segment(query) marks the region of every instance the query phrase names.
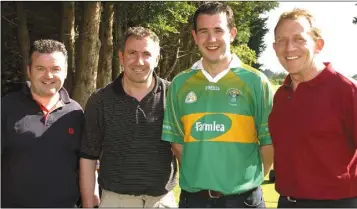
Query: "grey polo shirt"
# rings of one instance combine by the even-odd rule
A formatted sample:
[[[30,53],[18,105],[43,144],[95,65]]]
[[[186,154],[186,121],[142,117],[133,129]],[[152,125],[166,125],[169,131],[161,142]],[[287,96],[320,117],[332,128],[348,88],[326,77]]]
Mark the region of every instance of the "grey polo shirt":
[[[172,152],[170,143],[161,140],[164,107],[165,103],[165,93],[169,83],[159,78],[155,74],[156,84],[152,91],[145,96],[140,102],[125,93],[121,82],[123,75],[122,73],[115,81],[103,88],[98,90],[89,97],[85,111],[85,128],[81,143],[81,157],[88,159],[100,159],[99,183],[102,188],[111,191],[122,194],[159,196],[164,194],[173,189],[177,182],[176,176],[177,170],[176,160]]]

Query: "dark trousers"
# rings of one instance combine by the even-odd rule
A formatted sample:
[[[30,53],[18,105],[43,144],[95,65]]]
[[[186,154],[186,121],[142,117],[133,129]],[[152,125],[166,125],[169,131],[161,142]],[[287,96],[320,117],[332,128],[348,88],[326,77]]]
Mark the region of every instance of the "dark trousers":
[[[186,191],[182,190],[181,191],[179,203],[179,208],[265,208],[265,204],[261,187],[257,187],[259,188],[254,189],[242,194],[222,196],[218,198],[212,198],[208,196],[203,196],[200,192],[194,193],[190,193]]]
[[[357,208],[357,197],[335,200],[317,200],[297,199],[291,197],[281,196],[279,198],[278,204],[278,208]]]

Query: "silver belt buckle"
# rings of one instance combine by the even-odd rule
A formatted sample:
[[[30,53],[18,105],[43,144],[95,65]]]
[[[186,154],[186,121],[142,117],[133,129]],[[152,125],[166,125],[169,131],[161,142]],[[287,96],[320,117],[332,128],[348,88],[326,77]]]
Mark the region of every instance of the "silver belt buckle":
[[[297,202],[294,198],[293,200],[290,196],[287,196],[287,200],[290,202],[295,202],[293,203]]]
[[[215,198],[216,199],[220,197],[218,196],[214,196],[211,194],[211,190],[208,190],[209,197],[211,198]]]

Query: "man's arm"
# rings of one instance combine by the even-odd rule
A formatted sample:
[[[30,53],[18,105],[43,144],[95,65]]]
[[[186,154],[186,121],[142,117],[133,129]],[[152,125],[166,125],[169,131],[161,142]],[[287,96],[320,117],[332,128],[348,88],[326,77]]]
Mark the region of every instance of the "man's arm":
[[[104,124],[103,117],[103,108],[101,104],[102,99],[97,91],[90,96],[87,102],[84,114],[85,121],[84,126],[84,130],[82,134],[81,146],[80,153],[80,188],[82,200],[82,207],[91,207],[95,206],[99,204],[99,200],[95,193],[95,188],[96,178],[95,176],[97,160],[98,160],[101,154],[101,142],[104,135],[103,124]]]
[[[270,134],[268,127],[268,118],[272,108],[273,94],[272,88],[270,83],[266,76],[262,74],[261,81],[261,86],[258,92],[258,98],[257,103],[259,104],[257,110],[256,116],[257,128],[260,149],[260,154],[262,158],[264,171],[264,178],[268,173],[272,167],[274,156],[274,151]]]
[[[85,208],[92,208],[94,207],[96,202],[99,203],[97,199],[94,194],[95,186],[95,182],[96,182],[95,178],[96,164],[97,160],[94,160],[82,158],[80,160],[80,189],[82,201],[82,207]]]
[[[268,174],[271,168],[273,163],[274,153],[274,149],[272,145],[265,145],[260,147],[260,153],[262,157],[264,170],[264,177]]]
[[[174,89],[175,85],[175,81],[174,83],[173,81],[168,89],[164,114],[162,137],[162,141],[166,141],[171,143],[172,152],[173,152],[178,161],[179,165],[181,164],[181,159],[183,139],[183,130],[181,122],[177,119],[179,118],[177,106],[176,96],[172,96],[176,94]]]
[[[172,143],[171,146],[172,146],[172,150],[174,154],[178,161],[179,165],[181,165],[181,160],[182,148],[182,144]]]

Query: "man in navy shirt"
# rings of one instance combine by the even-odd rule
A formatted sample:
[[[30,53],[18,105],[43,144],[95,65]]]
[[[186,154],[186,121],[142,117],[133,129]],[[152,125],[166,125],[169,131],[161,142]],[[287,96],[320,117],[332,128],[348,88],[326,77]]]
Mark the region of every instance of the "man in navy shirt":
[[[79,197],[78,168],[79,160],[78,156],[83,118],[83,111],[79,104],[71,99],[63,86],[67,73],[67,51],[63,43],[53,40],[38,40],[33,43],[30,54],[30,62],[27,68],[27,73],[29,80],[21,91],[9,94],[2,98],[1,105],[1,144],[2,148],[1,161],[1,207],[30,207],[34,208],[45,207],[58,207],[65,208],[74,207]]]

